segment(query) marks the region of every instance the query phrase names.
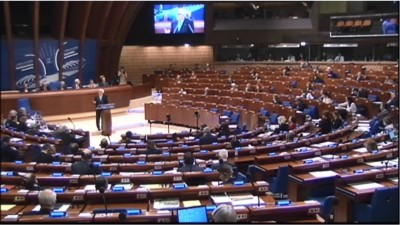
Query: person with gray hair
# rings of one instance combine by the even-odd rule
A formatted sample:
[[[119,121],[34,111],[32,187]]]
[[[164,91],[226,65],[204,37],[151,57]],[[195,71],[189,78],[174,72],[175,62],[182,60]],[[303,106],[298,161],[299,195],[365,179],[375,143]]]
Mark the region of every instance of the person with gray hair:
[[[228,162],[228,150],[226,149],[221,149],[223,150],[219,150],[217,154],[218,158],[219,158],[219,162],[217,163],[212,164],[211,167],[214,170],[218,169],[222,164],[227,164],[233,167],[235,166],[233,165],[232,164]]]
[[[203,130],[203,136],[199,138],[199,145],[206,145],[211,144],[218,141],[218,138],[215,136],[211,134],[211,129],[209,127],[205,127]]]
[[[212,219],[213,223],[236,223],[237,221],[237,215],[235,210],[232,205],[222,204],[221,203],[212,213]]]
[[[38,197],[40,208],[39,214],[48,214],[52,212],[56,203],[57,198],[57,194],[52,190],[50,189],[46,189],[44,190],[39,192]]]

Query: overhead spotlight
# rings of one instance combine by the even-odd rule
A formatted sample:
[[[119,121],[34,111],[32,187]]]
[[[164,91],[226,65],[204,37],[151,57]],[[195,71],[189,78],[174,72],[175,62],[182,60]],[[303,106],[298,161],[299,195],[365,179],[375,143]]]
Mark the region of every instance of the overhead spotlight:
[[[301,47],[302,46],[306,46],[306,42],[300,42]]]
[[[184,47],[190,47],[190,44],[186,43],[185,42]]]

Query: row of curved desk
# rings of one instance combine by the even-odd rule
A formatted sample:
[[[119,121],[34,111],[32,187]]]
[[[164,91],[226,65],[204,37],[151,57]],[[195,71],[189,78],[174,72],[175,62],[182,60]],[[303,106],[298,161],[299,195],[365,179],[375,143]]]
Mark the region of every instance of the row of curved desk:
[[[93,98],[98,95],[99,88],[89,88],[91,89],[86,89],[58,91],[54,91],[30,93],[1,93],[1,110],[4,116],[11,110],[18,108],[18,99],[23,98],[29,98],[31,108],[42,113],[43,116],[49,116],[80,113],[88,112],[92,112],[96,109],[93,103]],[[115,108],[119,108],[128,107],[131,99],[135,99],[145,97],[151,95],[151,84],[147,83],[148,84],[135,85],[133,86],[127,85],[104,87],[105,93],[108,97],[109,102],[115,103]]]

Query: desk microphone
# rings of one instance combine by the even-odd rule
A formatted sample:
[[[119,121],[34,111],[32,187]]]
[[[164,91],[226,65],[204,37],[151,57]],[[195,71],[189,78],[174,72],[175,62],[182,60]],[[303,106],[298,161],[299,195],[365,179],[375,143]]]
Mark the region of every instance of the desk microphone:
[[[106,190],[108,186],[108,182],[106,178],[102,176],[100,176],[96,181],[95,185],[96,189],[97,190],[101,193],[103,201],[105,208],[106,216],[108,213],[107,203],[106,201],[105,194],[105,190]]]
[[[69,116],[68,119],[72,124],[75,131],[75,125],[71,118]]]

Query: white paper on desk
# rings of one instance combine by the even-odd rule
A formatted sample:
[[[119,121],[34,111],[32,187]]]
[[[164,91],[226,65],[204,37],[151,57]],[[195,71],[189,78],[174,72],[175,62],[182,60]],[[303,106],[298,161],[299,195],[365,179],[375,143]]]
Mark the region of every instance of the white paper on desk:
[[[122,176],[130,176],[134,174],[131,172],[120,172],[119,174]]]
[[[360,153],[367,153],[368,152],[366,148],[364,147],[360,148],[354,149],[352,151]]]
[[[265,205],[265,202],[260,198],[256,196],[252,196],[251,198],[238,200],[233,200],[232,198],[232,205],[235,206],[248,206],[261,204],[259,205]]]
[[[213,195],[212,194],[211,199],[214,203],[215,204],[231,203],[232,201],[230,197],[225,195]]]
[[[11,137],[10,142],[16,142],[21,141],[24,139],[16,138],[12,138]]]
[[[356,131],[365,132],[369,131],[371,129],[368,127],[358,127],[356,130]]]
[[[337,144],[337,142],[326,141],[326,142],[319,143],[315,144],[312,144],[311,147],[319,147],[317,148],[325,147],[329,146],[333,144]]]
[[[397,178],[390,178],[390,180],[392,180],[394,182],[398,183],[399,181],[399,179]]]
[[[337,175],[337,173],[333,171],[329,170],[325,171],[319,171],[309,172],[311,175],[317,178],[332,177]]]
[[[61,211],[67,211],[69,209],[70,205],[71,204],[64,204],[58,209],[56,210]]]
[[[313,204],[320,203],[318,201],[314,200],[305,200],[304,203],[307,204]]]
[[[157,210],[157,214],[167,214],[171,212],[168,210]]]
[[[29,190],[23,189],[19,190],[18,189],[18,193],[25,193],[29,192]]]
[[[256,184],[261,184],[259,185],[263,184],[267,184],[267,182],[265,181],[256,181]]]
[[[338,157],[331,154],[325,154],[327,155],[323,155],[320,157],[326,160],[330,160],[333,159],[338,158]]]
[[[211,182],[212,186],[216,187],[219,186],[225,186],[221,183],[223,182],[217,181],[213,181]]]
[[[91,217],[94,216],[90,213],[81,213],[77,216],[80,217]]]
[[[154,201],[153,208],[158,209],[167,209],[178,208],[180,207],[180,203],[179,199],[155,199]]]
[[[378,183],[374,182],[358,182],[360,183],[356,183],[349,185],[358,190],[373,189],[377,188],[384,187],[384,186]]]
[[[91,185],[86,185],[84,189],[86,191],[96,191],[96,189],[95,185],[89,184]],[[110,189],[111,188],[111,184],[108,184],[107,190],[108,189]]]
[[[199,185],[196,187],[201,188],[208,188],[208,185]]]
[[[385,166],[385,164],[380,161],[376,162],[365,162],[364,164],[368,165],[372,167],[375,167],[380,168]]]
[[[8,215],[3,218],[5,219],[18,219],[19,215]]]
[[[36,205],[32,210],[33,211],[40,211],[41,207],[40,205]]]
[[[174,174],[178,173],[177,169],[173,169],[173,170],[164,171],[165,174]],[[179,171],[179,173],[180,173],[180,172]]]

